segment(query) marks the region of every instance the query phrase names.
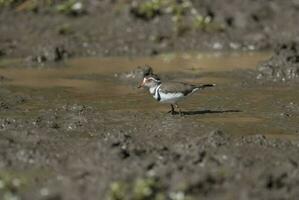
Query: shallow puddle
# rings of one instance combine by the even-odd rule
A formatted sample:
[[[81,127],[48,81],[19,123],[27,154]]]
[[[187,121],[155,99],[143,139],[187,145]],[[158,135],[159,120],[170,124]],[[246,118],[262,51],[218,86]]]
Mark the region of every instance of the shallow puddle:
[[[147,64],[153,67],[157,73],[182,72],[191,73],[189,74],[218,71],[227,71],[241,69],[255,69],[257,63],[268,58],[270,54],[269,52],[260,52],[258,53],[249,52],[245,53],[233,53],[189,54],[171,54],[154,57],[136,58],[123,58],[119,57],[113,58],[80,58],[71,60],[67,62],[65,67],[45,68],[0,68],[0,74],[12,80],[9,84],[18,86],[41,87],[71,87],[76,89],[93,93],[102,88],[106,88],[105,93],[114,92],[111,90],[107,89],[107,84],[111,83],[112,78],[116,73],[127,72],[139,66],[143,66]],[[114,89],[121,87],[122,92],[124,88],[119,85],[112,84]],[[208,79],[204,77],[200,81],[208,81]],[[225,78],[217,78],[221,81],[225,80]],[[87,75],[87,79],[83,77]],[[96,87],[100,85],[102,87]]]
[[[129,94],[131,99],[139,98],[143,98],[140,92],[136,92],[136,87],[129,86],[121,81],[116,79],[115,75],[129,71],[139,66],[143,66],[147,64],[153,67],[156,73],[161,74],[170,74],[176,80],[194,83],[206,83],[211,82],[219,84],[228,83],[235,81],[226,77],[200,76],[206,72],[212,72],[227,71],[241,69],[254,69],[257,63],[269,57],[270,52],[260,52],[256,53],[250,52],[245,53],[229,53],[183,54],[168,54],[155,57],[133,58],[125,58],[121,57],[111,58],[79,58],[68,61],[65,66],[53,67],[35,68],[5,67],[0,68],[0,74],[11,81],[4,83],[12,86],[36,88],[49,88],[60,87],[68,90],[73,93],[77,98],[98,101],[102,99],[117,98],[125,95],[127,100]],[[188,77],[188,74],[193,75],[193,77]],[[180,75],[182,73],[186,74],[184,76]]]
[[[4,67],[0,68],[0,74],[8,79],[2,83],[5,87],[13,87],[15,91],[22,91],[26,88],[32,89],[36,92],[30,95],[38,94],[53,100],[54,103],[47,106],[55,106],[61,102],[73,102],[91,105],[103,111],[112,110],[142,112],[147,114],[165,112],[169,109],[169,105],[158,104],[146,91],[137,89],[135,85],[120,80],[116,75],[127,72],[145,64],[151,65],[156,73],[178,80],[194,83],[215,83],[219,86],[196,94],[182,102],[182,107],[186,112],[185,119],[194,118],[193,122],[203,123],[236,133],[247,134],[257,133],[264,134],[279,133],[294,134],[296,127],[288,130],[287,126],[291,125],[297,118],[284,122],[286,127],[280,127],[278,114],[271,114],[280,112],[274,100],[285,101],[286,105],[290,101],[298,102],[299,97],[292,92],[297,89],[284,86],[277,88],[262,87],[256,86],[242,88],[239,83],[243,81],[241,76],[231,76],[229,72],[255,69],[257,64],[271,56],[269,52],[246,52],[242,53],[180,54],[168,54],[155,57],[139,58],[81,58],[73,59],[65,63],[65,66],[55,67],[34,68]],[[41,109],[45,106],[38,101],[24,105],[31,109]],[[279,99],[283,94],[285,98]],[[287,95],[293,93],[293,96]]]

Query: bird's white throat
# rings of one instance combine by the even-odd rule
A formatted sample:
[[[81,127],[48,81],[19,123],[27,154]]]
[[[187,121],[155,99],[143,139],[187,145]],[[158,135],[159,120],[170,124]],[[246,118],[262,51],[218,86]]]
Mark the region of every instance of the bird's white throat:
[[[151,94],[155,94],[157,90],[158,90],[161,85],[162,84],[158,85],[154,87],[150,87],[149,90]]]

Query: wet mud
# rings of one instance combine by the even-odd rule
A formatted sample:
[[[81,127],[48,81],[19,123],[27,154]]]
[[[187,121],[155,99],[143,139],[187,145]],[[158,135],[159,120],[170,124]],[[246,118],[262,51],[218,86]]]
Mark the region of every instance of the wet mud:
[[[0,199],[7,200],[102,200],[193,200],[197,199],[220,200],[268,200],[297,199],[299,194],[299,158],[298,27],[298,1],[285,1],[277,0],[267,1],[233,0],[228,3],[222,0],[178,1],[147,1],[87,0],[75,5],[76,10],[59,1],[43,1],[19,0],[6,7],[0,2]],[[192,83],[216,83],[215,87],[198,92],[180,104],[184,115],[168,115],[169,105],[156,103],[146,90],[136,88],[144,75],[152,71],[160,75],[162,81],[174,80]]]
[[[131,59],[119,57],[111,58],[76,58],[65,62],[63,66],[22,67],[22,61],[8,60],[1,63],[0,117],[0,194],[4,198],[57,200],[62,199],[169,199],[295,199],[298,195],[299,124],[299,103],[298,85],[296,81],[278,82],[260,80],[256,78],[259,72],[255,70],[258,63],[271,57],[271,52],[254,52],[256,53],[167,54],[154,57],[142,57]],[[162,80],[176,80],[194,83],[217,83],[215,87],[196,93],[181,104],[184,116],[167,114],[170,106],[158,103],[144,90],[136,88],[141,75],[149,69],[144,67],[145,63],[152,67],[155,73],[161,75]]]
[[[247,51],[271,49],[281,42],[285,43],[290,40],[298,41],[298,31],[297,27],[298,15],[298,1],[282,1],[278,0],[270,1],[242,1],[234,0],[229,3],[219,0],[211,1],[207,0],[193,1],[186,0],[180,1],[166,1],[169,7],[144,1],[131,0],[127,1],[107,0],[102,1],[88,0],[81,3],[82,12],[75,14],[71,9],[67,14],[55,6],[50,6],[32,5],[30,0],[23,4],[19,4],[0,8],[0,43],[0,58],[7,57],[16,57],[25,59],[30,65],[61,61],[67,58],[82,56],[146,56],[175,51],[180,52],[188,51],[227,50]],[[21,0],[15,2],[25,2]]]

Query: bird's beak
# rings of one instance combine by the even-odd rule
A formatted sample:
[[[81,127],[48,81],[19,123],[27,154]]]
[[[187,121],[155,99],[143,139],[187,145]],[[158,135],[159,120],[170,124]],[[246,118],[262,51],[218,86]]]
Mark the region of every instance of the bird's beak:
[[[137,87],[139,88],[143,87],[145,83],[145,79],[143,79],[142,83]]]

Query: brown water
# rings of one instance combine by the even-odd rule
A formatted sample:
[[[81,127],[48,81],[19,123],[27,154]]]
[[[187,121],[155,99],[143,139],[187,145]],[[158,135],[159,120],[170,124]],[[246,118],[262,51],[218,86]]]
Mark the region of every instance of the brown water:
[[[298,117],[287,119],[280,117],[283,105],[287,105],[291,102],[299,102],[299,96],[295,91],[298,89],[287,86],[268,86],[250,85],[244,88],[239,84],[245,81],[241,75],[242,70],[255,69],[257,63],[268,58],[270,54],[266,52],[247,53],[179,54],[169,54],[156,57],[138,58],[79,58],[68,61],[64,67],[44,68],[16,68],[12,67],[0,68],[0,74],[10,80],[3,83],[17,91],[27,89],[29,94],[33,89],[35,93],[30,95],[38,94],[52,99],[56,106],[60,102],[74,102],[92,105],[104,111],[114,110],[121,111],[131,111],[149,113],[164,113],[169,109],[168,105],[157,103],[145,90],[139,90],[133,85],[119,79],[115,75],[132,70],[137,66],[147,64],[152,66],[156,73],[169,76],[175,79],[195,83],[216,83],[217,87],[195,94],[182,103],[183,110],[191,112],[184,119],[192,117],[194,122],[202,123],[238,134],[249,134],[256,133],[278,135],[291,135],[296,132],[296,121]],[[33,103],[27,103],[29,110],[42,109],[45,105],[37,101]],[[195,112],[208,110],[200,114]],[[235,76],[230,75],[234,72]]]
[[[70,93],[72,97],[80,101],[99,102],[104,102],[101,104],[106,105],[105,101],[109,102],[109,109],[119,109],[124,108],[123,104],[131,104],[131,106],[124,106],[130,109],[141,109],[150,110],[154,109],[161,110],[164,106],[159,106],[147,95],[133,86],[120,81],[114,75],[127,72],[139,66],[146,64],[153,66],[156,73],[161,74],[170,74],[176,80],[194,83],[207,83],[228,84],[238,81],[224,76],[213,76],[193,77],[187,76],[196,74],[200,75],[207,72],[215,72],[228,71],[242,69],[254,69],[257,63],[269,57],[269,52],[251,53],[246,53],[228,53],[194,54],[169,54],[156,57],[132,58],[124,58],[120,57],[112,58],[79,58],[71,60],[63,67],[41,68],[0,68],[0,74],[11,80],[5,83],[11,86],[33,88],[42,90],[44,88],[60,88]],[[195,97],[193,103],[197,102]],[[182,73],[186,74],[184,76],[180,75]],[[192,101],[187,104],[192,104]]]
[[[9,85],[35,87],[69,87],[86,92],[94,93],[100,90],[100,93],[103,93],[102,89],[105,88],[104,93],[106,94],[113,93],[115,89],[121,88],[116,93],[123,91],[124,88],[120,85],[112,83],[114,90],[107,90],[105,83],[106,84],[111,84],[109,80],[116,73],[127,72],[139,66],[146,64],[152,65],[157,73],[179,72],[196,73],[226,71],[241,69],[254,69],[257,63],[269,57],[270,53],[266,52],[262,52],[260,53],[234,53],[230,54],[226,53],[200,54],[188,54],[182,55],[172,54],[155,57],[135,58],[80,58],[71,60],[66,63],[67,67],[47,68],[4,68],[0,69],[0,73],[6,77],[12,79]],[[99,78],[96,80],[85,80],[72,78],[80,76],[83,77],[86,75],[97,75],[106,76],[106,80]],[[211,80],[206,77],[201,80]],[[103,87],[96,87],[100,85]]]

